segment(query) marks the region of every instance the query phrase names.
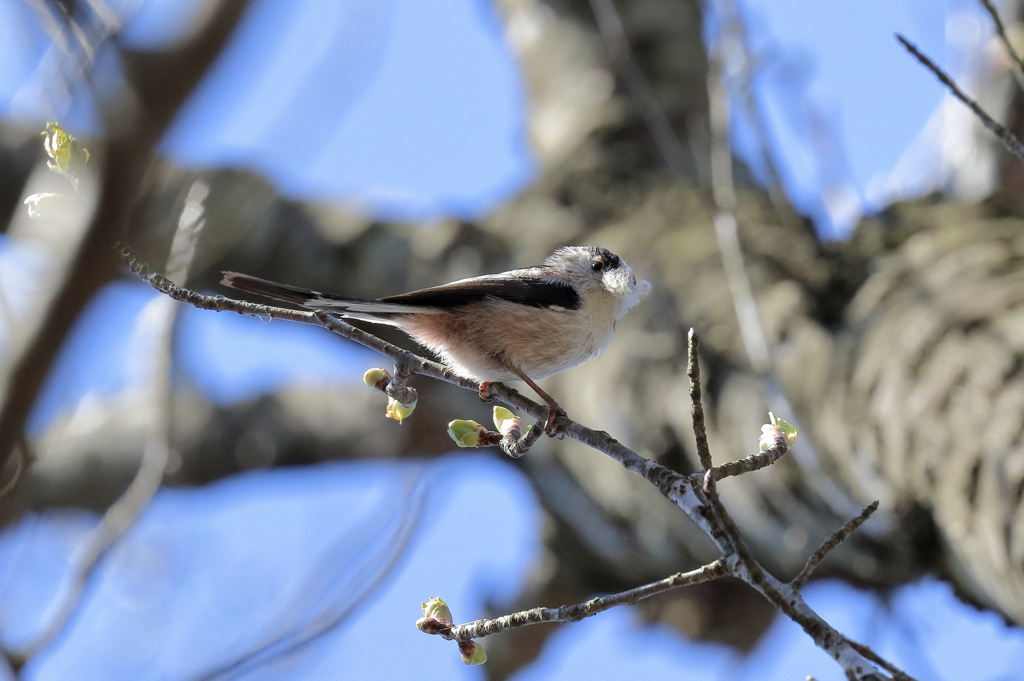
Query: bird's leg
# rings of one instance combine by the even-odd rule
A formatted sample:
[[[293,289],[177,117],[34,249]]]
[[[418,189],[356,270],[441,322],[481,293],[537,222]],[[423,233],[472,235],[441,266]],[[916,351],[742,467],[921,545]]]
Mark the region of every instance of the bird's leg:
[[[520,378],[528,385],[548,404],[549,412],[544,431],[549,437],[553,437],[558,434],[555,424],[556,419],[560,416],[567,416],[566,412],[560,407],[558,403],[523,372],[517,368],[506,364],[509,370]]]

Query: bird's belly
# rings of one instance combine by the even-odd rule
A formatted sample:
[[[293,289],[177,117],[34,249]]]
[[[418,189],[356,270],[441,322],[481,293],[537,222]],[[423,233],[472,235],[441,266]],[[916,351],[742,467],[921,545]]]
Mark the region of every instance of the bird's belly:
[[[404,326],[411,336],[441,357],[442,361],[458,374],[483,381],[514,381],[520,379],[508,369],[514,366],[533,379],[540,379],[581,363],[602,350],[611,332],[611,320],[606,324],[597,324],[581,311],[556,311],[493,300],[475,314],[470,305],[453,312],[421,317]]]

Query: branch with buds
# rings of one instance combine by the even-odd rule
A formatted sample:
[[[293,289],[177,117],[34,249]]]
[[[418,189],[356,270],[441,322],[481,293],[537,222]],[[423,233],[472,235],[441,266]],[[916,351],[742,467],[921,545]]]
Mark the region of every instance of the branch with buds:
[[[785,455],[797,434],[793,426],[773,416],[762,429],[759,452],[739,461],[714,467],[705,432],[698,358],[698,335],[689,331],[688,362],[693,427],[702,470],[687,477],[635,453],[603,431],[594,430],[561,415],[557,424],[563,434],[616,460],[626,469],[643,477],[695,522],[714,541],[722,556],[703,567],[613,595],[594,598],[583,603],[555,608],[538,608],[456,626],[445,602],[434,598],[423,605],[423,616],[416,624],[422,631],[456,641],[466,664],[481,664],[487,658],[476,639],[516,627],[542,623],[576,621],[618,605],[631,604],[668,590],[727,576],[738,578],[754,588],[797,624],[844,669],[848,678],[858,681],[889,679],[905,681],[911,678],[863,645],[850,640],[822,619],[803,599],[800,590],[826,555],[855,531],[877,509],[877,501],[842,528],[810,557],[802,571],[790,582],[783,582],[766,571],[750,552],[718,494],[717,481],[764,468]],[[390,358],[396,365],[394,376],[382,369],[369,370],[363,380],[400,404],[411,395],[405,381],[420,373],[479,393],[481,387],[474,381],[454,375],[448,368],[404,350],[326,313],[291,310],[196,293],[152,272],[126,247],[121,258],[135,273],[159,291],[201,309],[233,312],[249,316],[294,321],[321,326]],[[491,384],[488,394],[506,405],[539,420],[523,434],[521,419],[505,408],[494,408],[495,432],[471,421],[454,421],[448,431],[460,446],[499,446],[511,456],[521,455],[539,436],[549,407],[533,402],[505,385]]]

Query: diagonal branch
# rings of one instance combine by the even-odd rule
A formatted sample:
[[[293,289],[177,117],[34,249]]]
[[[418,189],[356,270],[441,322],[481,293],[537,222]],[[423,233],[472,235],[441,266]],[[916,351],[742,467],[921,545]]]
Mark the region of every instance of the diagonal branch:
[[[1022,163],[1024,163],[1024,146],[1012,132],[996,121],[980,107],[977,102],[964,93],[950,76],[946,73],[912,43],[900,34],[896,34],[897,40],[947,87],[955,97],[970,108],[988,130],[997,136],[1008,151]]]
[[[134,53],[123,49],[120,54],[137,107],[128,121],[123,118],[126,110],[122,102],[103,100],[101,114],[110,133],[97,208],[56,288],[54,295],[39,305],[39,322],[22,352],[10,359],[10,369],[0,385],[0,471],[5,468],[48,373],[76,319],[97,290],[116,277],[116,262],[113,257],[113,247],[136,209],[146,169],[155,147],[182,104],[221,50],[242,14],[248,0],[222,0],[214,5],[206,24],[188,43],[175,50],[157,53]]]
[[[739,536],[738,528],[723,506],[713,484],[706,491],[689,478],[645,458],[620,443],[605,432],[593,430],[561,415],[558,422],[559,429],[571,438],[611,457],[628,470],[641,476],[690,517],[718,546],[727,572],[751,585],[785,614],[802,627],[817,645],[837,660],[850,678],[859,681],[886,678],[885,674],[848,639],[833,628],[806,604],[798,591],[767,573],[754,558]],[[206,296],[175,285],[164,277],[152,273],[127,249],[122,249],[122,258],[141,278],[168,295],[203,309],[235,312],[243,315],[285,319],[321,326],[399,362],[413,374],[424,374],[479,393],[481,387],[474,381],[457,376],[445,367],[404,350],[323,312],[305,312],[243,302],[219,296]],[[536,403],[501,384],[491,384],[488,395],[537,419],[547,415],[547,407]],[[692,393],[698,398],[694,410],[694,430],[704,429],[703,410],[699,408],[700,388]],[[553,621],[544,618],[545,608],[535,615],[523,615],[524,620]],[[696,335],[691,333],[691,355],[696,353]],[[776,446],[786,452],[785,438],[779,438]],[[716,479],[713,468],[707,468],[705,478]],[[709,453],[701,461],[710,461]],[[636,594],[625,592],[629,599]]]
[[[996,9],[990,0],[979,0],[989,14],[993,21],[998,35],[1013,63],[1011,71],[1018,85],[1024,89],[1024,62],[1013,46],[1010,41],[1004,25]]]
[[[34,657],[58,639],[78,609],[82,596],[101,561],[138,519],[161,486],[171,451],[170,447],[173,347],[173,336],[179,307],[167,298],[157,298],[147,306],[138,323],[151,336],[154,352],[146,383],[148,393],[141,407],[149,409],[150,421],[139,469],[123,493],[107,510],[98,524],[89,534],[75,565],[75,573],[68,588],[45,628],[18,653],[25,660]],[[196,182],[189,193],[175,233],[168,261],[168,269],[174,280],[185,283],[192,263],[199,232],[205,224],[203,202],[209,190],[204,183]]]
[[[844,541],[865,522],[879,508],[879,502],[875,501],[866,507],[860,515],[852,519],[836,532],[817,550],[809,557],[805,565],[800,572],[789,584],[795,589],[801,589],[809,579],[816,568],[829,553]]]
[[[634,604],[644,599],[678,588],[710,581],[728,575],[730,571],[725,561],[719,559],[697,569],[675,575],[625,591],[607,596],[593,598],[585,602],[553,608],[540,607],[518,612],[492,619],[477,620],[469,623],[444,627],[434,632],[448,640],[464,641],[487,636],[511,629],[542,623],[576,622],[617,606]]]

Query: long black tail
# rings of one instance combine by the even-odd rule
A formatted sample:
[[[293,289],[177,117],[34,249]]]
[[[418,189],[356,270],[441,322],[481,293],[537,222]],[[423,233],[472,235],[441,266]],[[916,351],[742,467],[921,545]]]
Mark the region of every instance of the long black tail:
[[[308,303],[333,298],[312,290],[274,282],[253,276],[235,272],[224,272],[220,284],[239,290],[255,294],[276,300],[288,302],[305,307]],[[358,302],[354,300],[350,302]]]
[[[328,311],[342,316],[379,323],[400,325],[402,318],[410,314],[421,313],[421,309],[399,304],[353,298],[321,293],[313,290],[274,282],[253,276],[235,272],[224,272],[220,284],[239,290],[277,300],[291,303],[307,309]]]

